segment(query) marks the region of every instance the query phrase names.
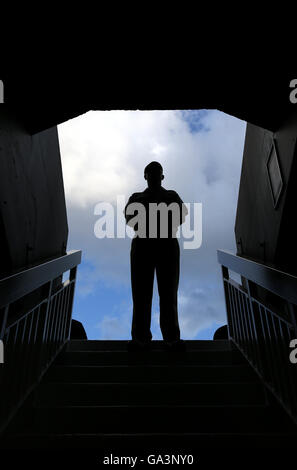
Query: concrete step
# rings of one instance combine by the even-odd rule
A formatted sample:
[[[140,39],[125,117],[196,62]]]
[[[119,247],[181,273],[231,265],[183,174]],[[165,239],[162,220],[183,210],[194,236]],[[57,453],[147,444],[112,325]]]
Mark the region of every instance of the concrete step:
[[[188,364],[197,365],[214,365],[218,366],[223,365],[246,364],[246,361],[239,350],[224,350],[220,351],[212,350],[199,350],[183,352],[154,351],[138,352],[116,351],[86,351],[75,351],[65,352],[59,355],[55,363],[55,365],[120,365],[135,365],[139,364],[158,365]]]
[[[251,433],[296,432],[296,428],[289,418],[281,411],[270,406],[242,406],[227,405],[223,406],[211,405],[207,406],[179,405],[145,405],[108,406],[91,406],[35,407],[26,423],[22,422],[18,423],[15,428],[19,433],[63,434],[118,433],[166,433],[170,432],[183,433]]]
[[[285,449],[292,450],[296,443],[296,434],[290,433],[262,433],[258,432],[252,433],[217,433],[153,433],[121,434],[81,434],[77,433],[63,434],[39,434],[17,435],[12,438],[8,436],[0,443],[1,451],[10,450],[33,449],[50,450],[48,457],[53,457],[53,462],[56,466],[57,457],[61,463],[61,455],[52,454],[52,450],[68,451],[65,457],[65,463],[71,463],[86,465],[90,454],[80,454],[76,452],[80,449],[94,451],[95,455],[92,463],[97,465],[102,463],[105,456],[138,456],[139,466],[150,462],[146,459],[144,464],[140,460],[150,455],[155,456],[172,454],[176,456],[184,454],[194,455],[193,468],[196,462],[201,463],[201,457],[206,458],[205,463],[210,464],[215,460],[220,465],[224,462],[230,464],[230,455],[222,454],[222,450],[230,452],[233,458],[235,449],[244,449],[248,451],[244,458],[244,462],[254,463],[259,461],[259,453],[254,449]],[[268,453],[263,460],[266,464],[271,461],[267,458],[272,455]],[[220,449],[220,453],[212,454],[215,449]],[[237,454],[236,460],[241,457]],[[207,449],[207,455],[203,452]],[[9,454],[10,463],[12,459]]]
[[[197,366],[195,365],[149,365],[145,367],[141,365],[103,366],[74,366],[70,365],[66,366],[61,365],[51,367],[43,379],[43,383],[54,382],[98,383],[115,382],[158,382],[194,382],[199,383],[210,382],[215,383],[254,382],[258,382],[259,378],[252,368],[248,365]]]
[[[148,405],[152,404],[159,405],[181,405],[185,404],[202,405],[244,405],[265,404],[265,395],[263,386],[259,383],[160,383],[67,383],[49,383],[42,384],[36,389],[34,402],[36,406],[75,406],[86,405],[91,406],[116,404],[117,405]]]
[[[294,444],[297,436],[296,427],[280,406],[270,400],[268,405],[264,388],[257,375],[249,365],[239,350],[228,341],[199,341],[187,342],[187,352],[171,352],[164,350],[164,342],[153,342],[153,351],[129,353],[126,349],[127,341],[71,341],[50,368],[9,427],[6,436],[0,444],[0,448],[69,449],[79,448],[104,450],[121,449],[127,454],[127,449],[162,448],[170,449],[216,448],[233,449],[237,447],[254,448],[260,447],[283,448]]]
[[[127,345],[128,340],[71,340],[67,343],[66,350],[69,351],[126,351]],[[199,350],[214,350],[218,351],[225,350],[230,350],[236,348],[230,340],[185,340],[188,351]],[[153,350],[166,350],[164,342],[165,341],[153,340],[151,346]]]

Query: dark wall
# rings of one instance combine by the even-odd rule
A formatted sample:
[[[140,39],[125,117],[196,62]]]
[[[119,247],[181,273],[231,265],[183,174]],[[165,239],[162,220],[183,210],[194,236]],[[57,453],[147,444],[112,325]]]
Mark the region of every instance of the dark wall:
[[[296,270],[297,260],[295,253],[295,245],[297,237],[297,229],[291,225],[295,217],[294,210],[297,193],[296,143],[297,131],[297,114],[293,113],[275,133],[251,124],[247,125],[237,211],[235,229],[235,233],[238,253],[275,266],[284,270],[291,271]],[[277,206],[275,208],[270,186],[267,168],[267,162],[270,152],[273,139],[278,153],[279,163],[283,181],[283,189]]]
[[[68,231],[63,182],[57,128],[55,127],[31,136],[27,133],[14,115],[4,105],[0,107],[0,223],[1,263],[0,271],[1,277],[6,274],[40,262],[49,258],[59,256],[65,253],[67,241]]]

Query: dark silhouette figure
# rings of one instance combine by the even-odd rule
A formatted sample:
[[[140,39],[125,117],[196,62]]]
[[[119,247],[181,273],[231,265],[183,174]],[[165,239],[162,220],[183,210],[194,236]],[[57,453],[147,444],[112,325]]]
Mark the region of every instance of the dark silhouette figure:
[[[228,330],[228,326],[226,325],[222,325],[224,326],[219,327],[215,332],[213,336],[213,340],[227,340],[229,339]]]
[[[130,253],[132,294],[133,300],[132,339],[128,346],[128,350],[141,349],[149,349],[152,336],[150,328],[154,277],[156,271],[158,290],[160,301],[160,326],[163,338],[168,348],[182,350],[185,346],[180,337],[180,331],[178,319],[177,298],[180,269],[180,250],[179,243],[176,237],[176,232],[179,225],[184,222],[188,210],[178,194],[172,190],[167,190],[160,185],[164,178],[162,166],[157,162],[152,162],[144,169],[144,176],[148,185],[147,189],[142,192],[132,194],[127,203],[125,211],[126,222],[134,228],[136,234],[132,240]],[[168,238],[160,238],[160,219],[163,215],[158,215],[157,224],[157,231],[155,239],[150,237],[149,203],[160,203],[164,202],[167,206],[173,202],[178,203],[180,217],[177,225],[170,210],[167,212],[168,222]],[[146,237],[137,235],[138,223],[133,226],[131,219],[136,215],[127,215],[127,207],[134,202],[142,203],[146,210]]]
[[[87,336],[86,332],[82,323],[77,320],[73,319],[72,318],[71,324],[70,339],[87,340]]]

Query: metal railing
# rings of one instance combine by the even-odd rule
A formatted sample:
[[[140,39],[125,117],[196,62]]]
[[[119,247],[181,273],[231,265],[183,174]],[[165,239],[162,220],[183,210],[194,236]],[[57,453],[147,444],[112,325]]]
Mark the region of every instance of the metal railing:
[[[296,320],[297,316],[297,277],[243,257],[227,251],[218,250],[218,260],[222,267],[229,336],[239,348],[265,384],[293,419],[297,423],[297,365],[291,363],[289,358],[291,350],[289,346],[291,340],[297,338]],[[230,270],[242,276],[242,282],[238,283],[230,277]]]
[[[41,378],[69,338],[70,332],[73,300],[76,278],[77,265],[81,262],[81,251],[71,251],[65,255],[41,264],[0,280],[0,338],[3,342],[4,348],[4,363],[0,365],[0,433],[4,430],[11,419]],[[62,283],[62,275],[69,270],[69,278]]]

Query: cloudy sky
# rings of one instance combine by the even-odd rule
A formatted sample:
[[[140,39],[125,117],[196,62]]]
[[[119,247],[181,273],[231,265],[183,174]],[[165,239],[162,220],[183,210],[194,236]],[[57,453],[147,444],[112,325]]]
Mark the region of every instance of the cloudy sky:
[[[146,186],[142,170],[150,161],[157,160],[162,164],[165,177],[162,184],[165,188],[177,191],[185,203],[202,202],[202,246],[196,250],[184,249],[180,238],[181,256],[181,270],[179,290],[179,313],[181,336],[185,339],[211,339],[215,330],[226,322],[226,316],[220,267],[217,262],[217,248],[235,250],[234,227],[242,158],[246,123],[216,110],[180,111],[98,111],[90,112],[58,126],[69,227],[68,249],[82,249],[83,263],[79,266],[73,317],[83,323],[89,339],[131,339],[132,301],[130,283],[129,253],[131,241],[130,237],[97,239],[94,233],[94,226],[99,217],[93,210],[98,202],[111,202],[117,214],[116,200],[118,195],[123,195],[127,201],[131,193],[144,190]],[[162,339],[159,327],[157,285],[155,280],[152,314],[152,331],[154,339]]]

